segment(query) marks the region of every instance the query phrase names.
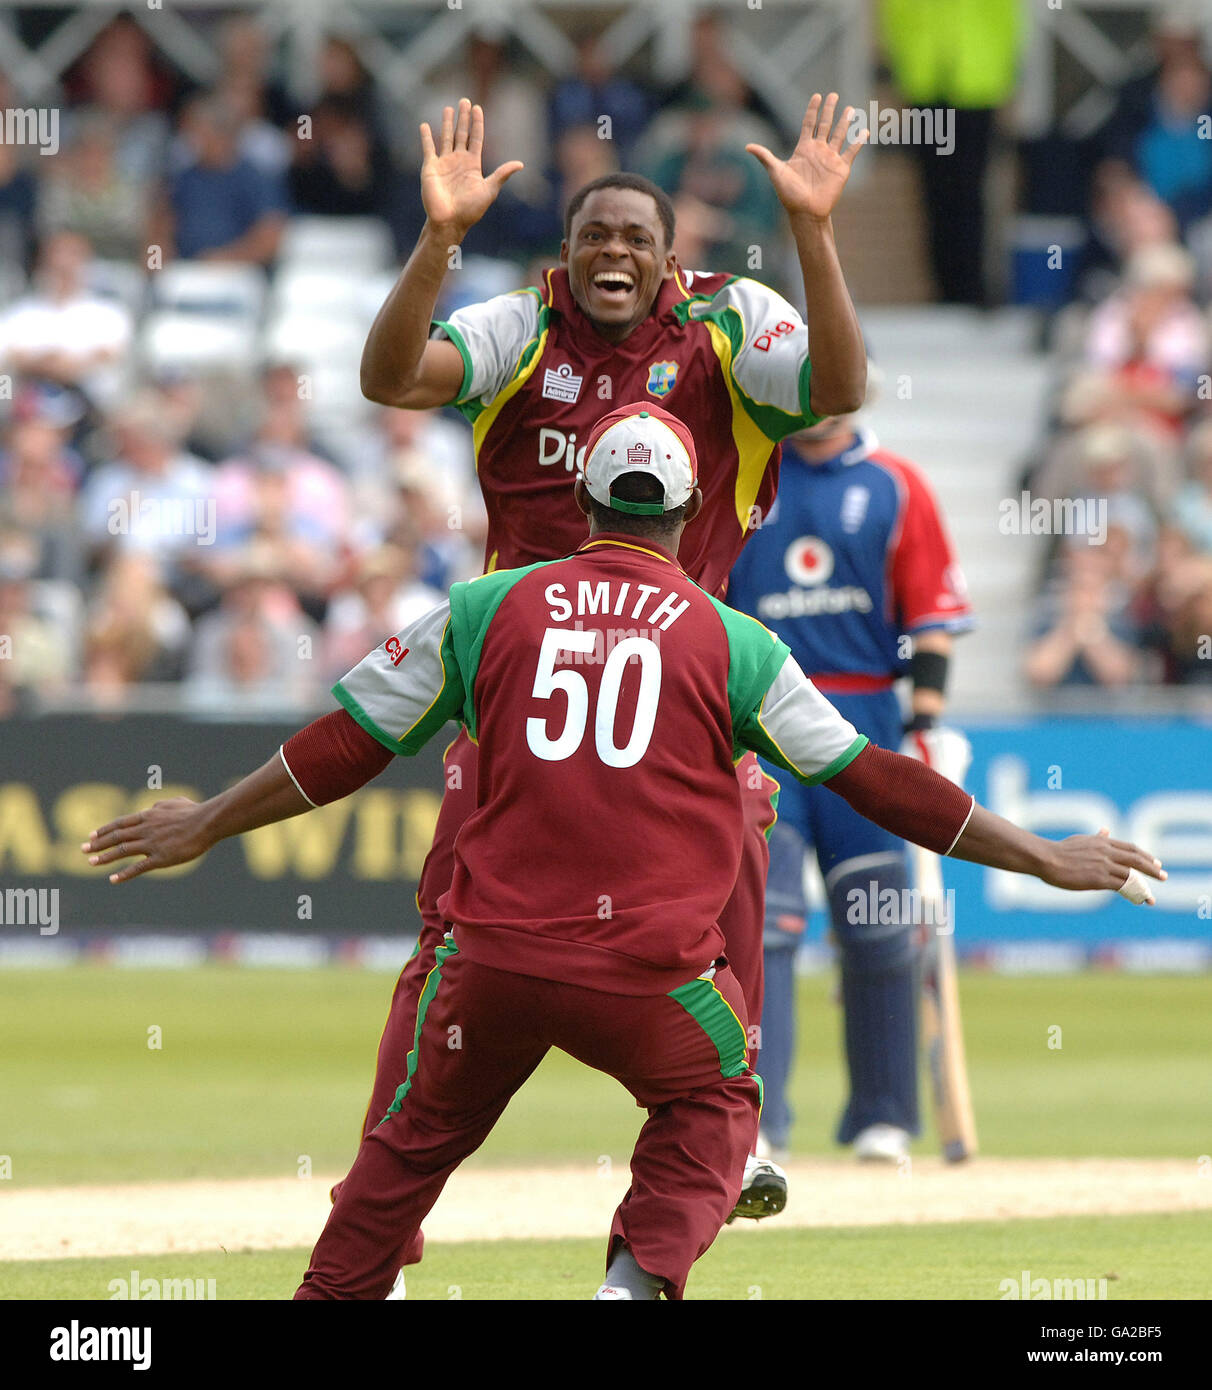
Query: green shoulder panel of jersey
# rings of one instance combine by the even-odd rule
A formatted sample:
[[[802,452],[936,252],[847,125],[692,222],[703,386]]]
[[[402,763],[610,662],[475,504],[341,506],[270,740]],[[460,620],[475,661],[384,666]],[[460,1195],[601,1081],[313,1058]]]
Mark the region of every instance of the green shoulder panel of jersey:
[[[467,696],[462,720],[474,740],[478,733],[478,714],[475,687],[483,644],[488,630],[501,604],[514,585],[534,571],[560,562],[552,560],[538,562],[527,567],[491,572],[451,586],[450,597],[454,651]]]
[[[735,734],[747,725],[790,653],[789,647],[757,620],[734,609],[711,595],[706,595],[715,608],[724,626],[729,648],[728,698]],[[734,737],[734,758],[740,758],[749,748]]]
[[[749,418],[767,440],[777,442],[823,418],[812,411],[810,403],[811,359],[806,349],[797,368],[797,388],[798,410],[789,410],[757,396],[740,381],[734,364],[749,344],[749,353],[754,351],[748,339],[762,324],[746,324],[745,312],[756,313],[766,299],[786,303],[766,286],[745,277],[734,276],[711,295],[697,295],[676,306],[674,312],[682,322],[702,322],[711,334],[713,347],[728,381],[730,390]],[[796,315],[796,326],[802,335],[804,330]]]
[[[516,296],[530,296],[536,303],[536,322],[532,333],[512,363],[507,359],[495,365],[504,370],[504,380],[493,397],[469,396],[475,375],[476,362],[466,336],[454,319],[433,321],[431,328],[440,328],[460,353],[463,363],[463,377],[457,396],[449,404],[456,409],[474,426],[481,415],[492,408],[504,397],[512,393],[511,388],[520,376],[529,376],[529,369],[541,347],[548,325],[550,311],[537,287],[526,287],[499,298],[504,299]],[[501,340],[510,335],[502,333]]]

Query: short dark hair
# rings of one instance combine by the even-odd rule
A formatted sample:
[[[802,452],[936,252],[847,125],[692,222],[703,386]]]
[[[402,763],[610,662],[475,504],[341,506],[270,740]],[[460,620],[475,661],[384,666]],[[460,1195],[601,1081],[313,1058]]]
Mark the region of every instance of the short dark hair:
[[[660,514],[641,514],[619,511],[602,503],[590,495],[589,503],[594,521],[600,529],[623,531],[656,539],[669,535],[683,522],[687,503]],[[622,501],[641,503],[662,502],[664,495],[663,487],[658,478],[647,472],[632,471],[620,475],[611,485],[611,495]]]
[[[590,194],[601,189],[615,188],[639,192],[653,198],[664,233],[666,248],[673,245],[676,223],[674,205],[666,192],[650,180],[640,175],[627,172],[612,172],[601,176],[584,185],[571,196],[566,208],[564,222],[564,240],[570,240],[573,219]]]

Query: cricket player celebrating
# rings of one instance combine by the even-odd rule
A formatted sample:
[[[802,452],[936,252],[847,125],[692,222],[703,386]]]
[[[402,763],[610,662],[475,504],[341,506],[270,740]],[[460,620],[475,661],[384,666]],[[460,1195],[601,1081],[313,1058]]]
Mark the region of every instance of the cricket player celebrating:
[[[94,864],[145,856],[110,876],[117,881],[196,857],[221,838],[325,804],[362,786],[396,755],[412,755],[453,718],[478,744],[478,805],[456,835],[452,882],[439,905],[445,932],[423,986],[414,1037],[391,1102],[364,1138],[296,1294],[297,1299],[383,1300],[408,1246],[454,1168],[483,1142],[506,1105],[553,1045],[620,1080],[648,1112],[631,1159],[632,1183],[614,1216],[600,1300],[681,1298],[692,1263],[709,1247],[740,1195],[745,1156],[756,1139],[761,1085],[748,1064],[746,1009],[718,922],[742,857],[743,817],[734,764],[744,749],[757,751],[807,784],[823,784],[896,834],[909,834],[928,847],[1075,888],[1146,888],[1142,875],[1164,878],[1158,860],[1103,835],[1048,842],[1001,820],[926,766],[872,745],[811,686],[781,640],[697,587],[676,559],[679,537],[703,505],[695,446],[688,428],[672,414],[640,401],[604,417],[591,432],[574,498],[590,517],[590,535],[571,555],[455,584],[448,600],[376,649],[334,687],[342,707],[295,735],[260,769],[201,806],[181,797],[100,828],[84,845]]]
[[[709,592],[721,596],[756,509],[767,510],[777,488],[779,440],[821,417],[855,409],[864,397],[866,362],[863,340],[836,254],[830,219],[864,137],[845,145],[850,108],[834,124],[837,96],[810,101],[799,141],[787,162],[753,145],[786,209],[799,255],[807,299],[806,324],[787,301],[752,279],[684,271],[673,256],[674,212],[669,198],[651,182],[631,174],[607,175],[581,188],[569,201],[559,265],[539,285],[461,309],[439,324],[431,321],[441,286],[461,242],[521,164],[508,162],[486,176],[481,169],[484,113],[466,100],[445,111],[438,141],[423,124],[421,189],[427,220],[417,245],[370,332],[362,359],[362,388],[370,399],[401,408],[457,407],[473,425],[477,471],[489,518],[485,569],[492,571],[565,555],[585,537],[572,489],[591,428],[613,402],[640,399],[660,404],[712,442],[703,459],[701,511],[688,531],[679,556],[689,575]],[[446,751],[445,790],[433,845],[419,880],[418,902],[423,924],[417,951],[400,976],[384,1031],[366,1126],[375,1124],[393,1095],[414,1035],[418,999],[444,931],[437,901],[451,885],[454,835],[477,804],[476,746],[463,732]],[[764,779],[752,758],[739,770],[748,827],[737,883],[721,919],[733,967],[754,1020],[760,1015],[762,986],[762,905],[767,863],[765,832],[774,817]],[[782,1208],[786,1177],[770,1164],[752,1162],[739,1215],[758,1217]],[[420,1259],[419,1241],[402,1263]]]
[[[772,626],[819,689],[851,722],[885,746],[904,746],[946,775],[963,779],[939,761],[963,736],[938,727],[952,638],[973,623],[961,573],[931,489],[919,469],[880,448],[871,430],[842,415],[800,431],[786,444],[778,501],[734,566],[728,601]],[[767,1086],[762,1131],[773,1152],[786,1149],[792,1117],[786,1097],[794,1040],[794,956],[807,916],[802,880],[806,848],[813,845],[826,890],[840,964],[850,1095],[836,1133],[839,1143],[853,1143],[859,1159],[895,1161],[908,1151],[909,1136],[919,1131],[917,1085],[917,925],[886,906],[872,921],[868,903],[907,904],[908,869],[903,842],[840,802],[777,771],[779,819],[771,833],[766,905],[767,990],[762,1018],[763,1076]],[[905,727],[893,684],[905,674],[912,679],[911,718]]]

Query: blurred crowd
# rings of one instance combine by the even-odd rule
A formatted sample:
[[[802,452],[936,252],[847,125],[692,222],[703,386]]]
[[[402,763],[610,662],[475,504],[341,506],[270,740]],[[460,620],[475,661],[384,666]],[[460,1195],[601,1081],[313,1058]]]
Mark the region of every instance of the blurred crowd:
[[[609,72],[592,32],[577,40],[575,70],[560,82],[541,81],[501,33],[478,26],[446,70],[433,75],[411,111],[387,99],[347,37],[325,39],[305,103],[281,79],[286,53],[251,14],[237,14],[216,22],[219,79],[211,89],[192,87],[129,17],[109,23],[65,76],[57,151],[0,144],[0,717],[58,694],[123,705],[138,684],[172,683],[187,707],[200,712],[267,712],[315,702],[360,655],[483,566],[484,521],[468,428],[455,415],[372,409],[360,400],[357,427],[320,428],[308,355],[281,343],[225,375],[179,369],[148,350],[146,288],[164,266],[254,267],[275,285],[286,237],[304,219],[377,219],[398,256],[406,254],[421,225],[417,124],[466,94],[490,111],[485,166],[517,156],[527,164],[463,248],[475,271],[451,289],[477,297],[524,282],[559,248],[565,198],[583,182],[622,165],[648,173],[676,194],[685,263],[744,267],[749,245],[781,235],[776,198],[746,142],[778,146],[789,137],[735,71],[716,20],[695,23],[690,77],[672,92]],[[354,396],[357,349],[337,346]],[[0,78],[0,109],[23,105],[12,87]]]
[[[761,278],[797,299],[797,265],[771,185],[745,144],[787,149],[796,136],[743,78],[730,52],[727,17],[700,13],[687,28],[688,75],[673,89],[651,80],[643,58],[615,71],[604,58],[597,24],[570,31],[576,58],[564,78],[552,78],[487,19],[404,102],[382,90],[353,39],[331,33],[301,91],[286,81],[288,51],[251,12],[213,19],[218,78],[209,88],[190,83],[129,16],[110,21],[65,74],[56,152],[0,141],[0,715],[57,692],[121,704],[136,685],[173,685],[192,709],[235,712],[313,703],[359,654],[482,565],[485,527],[468,427],[453,414],[374,410],[357,395],[356,358],[369,318],[421,226],[418,124],[466,94],[487,109],[485,167],[517,157],[526,164],[464,244],[464,274],[448,277],[446,309],[532,281],[560,244],[565,200],[582,183],[620,166],[649,175],[674,196],[682,264],[745,272],[762,246]],[[1054,534],[1023,669],[1036,687],[1204,682],[1212,675],[1212,78],[1201,35],[1187,20],[1158,23],[1153,65],[1116,92],[1113,112],[1089,143],[1088,235],[1072,302],[1055,321],[1057,369],[1047,436],[1023,481],[1033,496],[1099,503],[1103,534]],[[955,110],[959,153],[917,150],[933,277],[941,300],[986,304],[983,192],[995,115],[1012,94],[1023,34],[1014,0],[965,7],[961,26],[927,0],[881,0],[879,39],[893,87],[906,102]],[[151,310],[175,269],[234,275],[229,288],[256,323],[256,352],[232,355],[224,373],[181,366],[202,319],[176,318],[154,337]],[[290,260],[291,239],[303,226],[357,221],[382,231],[382,257],[367,272],[313,242],[311,262]],[[0,110],[24,105],[0,76]]]
[[[1023,670],[1035,687],[1205,683],[1212,680],[1212,75],[1205,41],[1188,14],[1163,14],[1155,27],[1153,68],[1120,88],[1112,114],[1093,141],[1089,236],[1073,303],[1060,313],[1054,327],[1057,365],[1047,441],[1023,482],[1035,497],[1084,502],[1083,530],[1054,536]]]

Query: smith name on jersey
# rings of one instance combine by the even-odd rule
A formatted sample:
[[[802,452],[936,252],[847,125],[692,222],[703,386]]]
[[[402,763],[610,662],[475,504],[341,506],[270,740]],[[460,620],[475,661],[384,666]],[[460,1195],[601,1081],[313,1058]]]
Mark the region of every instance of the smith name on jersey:
[[[841,674],[884,680],[906,673],[910,662],[899,637],[938,627],[956,633],[973,626],[962,573],[929,485],[915,466],[879,447],[872,432],[862,429],[844,450],[820,463],[799,459],[793,443],[786,447],[779,497],[751,544],[744,549],[733,572],[728,602],[773,627],[786,641],[812,676]]]
[[[464,379],[454,404],[473,425],[477,471],[489,518],[485,570],[517,567],[570,553],[584,537],[586,524],[573,499],[572,488],[592,426],[620,402],[651,398],[692,427],[698,446],[704,509],[684,533],[678,557],[689,575],[710,592],[722,593],[737,555],[751,532],[753,516],[766,513],[778,486],[779,440],[817,419],[809,407],[810,362],[806,327],[791,304],[751,278],[680,271],[663,284],[649,316],[618,344],[604,339],[573,300],[565,269],[548,270],[543,283],[462,308],[433,325],[433,333],[450,338],[464,359]]]
[[[365,730],[395,754],[413,754],[453,718],[479,743],[477,807],[457,833],[453,882],[439,905],[467,957],[502,969],[629,994],[664,992],[706,969],[725,949],[718,918],[734,886],[742,849],[741,793],[734,765],[746,750],[758,752],[809,784],[824,783],[848,766],[868,743],[806,679],[784,645],[768,629],[703,592],[664,547],[623,534],[596,533],[570,556],[453,585],[449,600],[375,650],[337,684],[333,692]]]

